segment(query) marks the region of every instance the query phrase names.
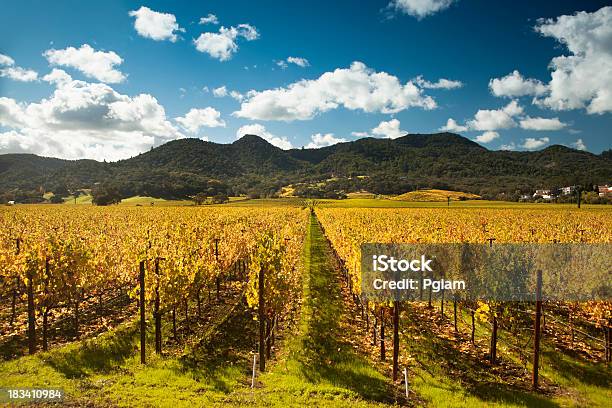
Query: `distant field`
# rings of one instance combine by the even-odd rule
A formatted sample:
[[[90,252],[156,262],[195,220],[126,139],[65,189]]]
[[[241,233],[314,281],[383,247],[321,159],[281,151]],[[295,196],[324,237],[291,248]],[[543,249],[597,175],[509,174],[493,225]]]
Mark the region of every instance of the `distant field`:
[[[294,197],[251,199],[244,197],[230,197],[230,202],[225,204],[203,205],[203,207],[212,206],[246,206],[251,207],[306,206],[310,203],[323,207],[352,208],[448,208],[447,201],[441,202],[403,201],[386,198],[365,198],[359,195],[358,198],[350,198],[341,200],[333,199],[305,199]],[[450,208],[511,208],[564,209],[575,208],[576,204],[532,203],[523,203],[500,201],[476,200],[466,200],[464,201],[451,201]],[[155,206],[190,206],[195,204],[190,200],[167,200],[158,198],[139,196],[122,199],[120,206],[148,206],[153,202]],[[91,195],[82,195],[77,198],[76,204],[82,204],[91,205]],[[612,210],[612,206],[582,204],[582,208]],[[65,205],[75,205],[74,198],[68,196],[65,200]]]
[[[435,189],[430,189],[428,190],[420,190],[408,192],[392,198],[392,200],[418,202],[447,202],[448,198],[452,201],[466,200],[471,199],[478,199],[481,197],[475,194],[456,191],[452,191]]]
[[[193,200],[170,200],[145,196],[135,196],[123,199],[119,205],[125,205],[130,206],[141,205],[143,206],[151,204],[161,206],[177,206],[194,205]],[[74,197],[71,196],[64,199],[65,204],[73,205],[76,204],[83,204],[92,205],[92,195],[80,195],[77,199],[75,204]],[[230,197],[230,202],[246,200],[246,197]]]

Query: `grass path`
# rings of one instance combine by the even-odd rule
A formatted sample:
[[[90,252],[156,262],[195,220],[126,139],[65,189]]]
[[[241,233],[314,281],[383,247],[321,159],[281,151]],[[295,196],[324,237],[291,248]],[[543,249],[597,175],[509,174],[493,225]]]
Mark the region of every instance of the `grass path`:
[[[309,231],[304,250],[304,290],[302,312],[298,333],[290,336],[283,346],[282,351],[272,363],[270,370],[259,378],[260,388],[235,394],[231,402],[262,406],[298,406],[367,407],[394,404],[393,397],[394,392],[389,381],[373,368],[371,362],[356,351],[352,341],[356,334],[348,321],[349,316],[339,279],[339,275],[334,265],[330,247],[316,219],[313,215],[310,220]]]

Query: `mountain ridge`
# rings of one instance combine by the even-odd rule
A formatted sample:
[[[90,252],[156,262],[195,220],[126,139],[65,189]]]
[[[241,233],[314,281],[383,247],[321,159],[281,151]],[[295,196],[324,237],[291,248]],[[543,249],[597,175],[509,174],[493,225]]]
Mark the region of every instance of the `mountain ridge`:
[[[557,185],[585,183],[608,183],[612,177],[612,158],[606,151],[599,155],[555,144],[539,151],[492,151],[460,135],[445,132],[433,134],[409,134],[396,139],[365,138],[314,149],[307,148],[282,150],[256,135],[246,135],[230,144],[222,144],[191,138],[174,140],[133,157],[115,162],[100,162],[86,159],[68,160],[25,154],[0,154],[0,194],[31,193],[37,190],[50,191],[63,194],[76,189],[91,188],[98,184],[115,184],[123,195],[149,195],[163,197],[184,197],[202,191],[240,194],[273,195],[285,184],[309,183],[332,178],[338,179],[331,188],[348,192],[363,189],[378,193],[402,193],[418,187],[442,188],[470,192],[483,195]]]

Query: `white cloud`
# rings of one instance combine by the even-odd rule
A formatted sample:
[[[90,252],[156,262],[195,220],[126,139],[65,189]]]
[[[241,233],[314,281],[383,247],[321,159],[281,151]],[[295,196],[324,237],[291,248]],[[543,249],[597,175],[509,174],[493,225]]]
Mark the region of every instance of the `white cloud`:
[[[219,21],[216,15],[210,13],[205,17],[201,17],[199,21],[199,24],[204,24],[202,25],[209,24],[218,25],[219,23]]]
[[[227,28],[222,26],[217,33],[209,32],[202,33],[198,38],[193,40],[197,50],[201,52],[209,54],[213,58],[223,61],[229,60],[238,49],[237,38],[243,38],[248,41],[252,41],[259,38],[259,34],[256,28],[248,24],[241,24],[236,27],[231,27]]]
[[[45,75],[42,79],[47,82],[60,86],[65,85],[73,80],[71,76],[61,69],[54,68],[49,74]]]
[[[279,60],[281,61],[277,61],[276,64],[277,65],[282,69],[284,69],[288,68],[288,65],[285,60]]]
[[[266,130],[264,126],[260,124],[248,124],[250,125],[245,125],[239,128],[236,133],[236,138],[238,139],[248,134],[260,136],[261,137],[273,145],[282,149],[287,150],[293,148],[291,142],[285,137],[278,136],[274,135]]]
[[[88,77],[93,78],[106,83],[119,83],[126,79],[125,75],[115,68],[116,65],[120,65],[123,61],[119,55],[112,51],[107,52],[97,51],[87,44],[83,44],[80,48],[69,47],[61,50],[51,49],[44,52],[43,54],[52,65],[71,67],[80,71]]]
[[[570,55],[564,55],[553,58],[549,65],[552,71],[551,80],[548,85],[549,92],[545,97],[535,100],[539,105],[556,110],[565,110],[585,108],[589,114],[599,114],[612,111],[612,47],[612,7],[607,6],[592,13],[584,12],[578,12],[573,15],[564,15],[554,19],[542,19],[534,29],[545,36],[553,38],[568,48]]]
[[[231,98],[232,98],[240,102],[244,99],[244,95],[237,91],[233,90],[229,92],[229,94]]]
[[[519,97],[529,95],[541,95],[547,91],[547,87],[541,82],[535,79],[526,79],[516,70],[511,73],[501,78],[495,78],[490,80],[489,87],[493,95],[503,97]]]
[[[6,77],[18,81],[25,82],[29,82],[34,81],[38,79],[38,73],[35,71],[17,66],[14,66],[15,62],[12,58],[4,54],[0,54],[0,66],[6,66],[0,69],[0,77]]]
[[[305,148],[319,148],[333,145],[339,143],[347,142],[347,140],[343,138],[336,138],[333,133],[329,133],[325,134],[318,133],[311,136],[311,142]]]
[[[586,151],[587,149],[586,145],[585,144],[581,138],[580,138],[575,141],[576,142],[571,143],[571,147],[576,148],[574,149]]]
[[[432,15],[449,7],[455,0],[394,0],[388,5],[397,10],[415,17],[419,19]]]
[[[221,113],[212,107],[207,107],[203,109],[197,109],[193,108],[184,116],[175,118],[176,121],[184,128],[191,133],[197,133],[200,128],[205,127],[213,128],[214,127],[226,127],[226,122],[220,119]]]
[[[476,137],[475,140],[476,142],[486,144],[491,142],[496,139],[500,137],[499,133],[494,131],[487,131],[482,134]]]
[[[15,61],[10,57],[6,55],[2,54],[0,54],[0,65],[9,66],[10,66],[14,65]]]
[[[393,119],[389,121],[381,121],[378,126],[372,129],[371,133],[378,136],[382,136],[386,138],[393,139],[403,136],[405,136],[408,132],[404,130],[400,130],[400,121],[396,119]]]
[[[449,132],[464,132],[468,130],[468,126],[459,125],[454,119],[450,118],[447,121],[446,125],[443,126],[439,128],[440,131]]]
[[[353,131],[355,132],[351,132],[351,134],[352,136],[360,138],[364,137],[368,137],[371,135],[367,132],[361,132]]]
[[[228,95],[228,92],[226,86],[220,86],[222,87],[214,88],[212,92],[214,97],[224,97]]]
[[[499,150],[510,151],[517,150],[517,147],[515,143],[514,142],[510,142],[512,143],[504,144],[500,145]]]
[[[461,81],[455,80],[451,80],[443,78],[440,79],[436,82],[432,82],[425,80],[421,75],[414,79],[418,86],[422,88],[429,89],[455,89],[460,88],[464,85]]]
[[[544,146],[549,143],[550,139],[548,137],[544,137],[542,138],[526,138],[521,146],[523,148],[529,150],[535,150],[540,148]]]
[[[10,98],[0,98],[0,124],[11,129],[0,136],[0,153],[21,152],[71,159],[84,158],[114,160],[130,157],[166,141],[183,137],[181,133],[166,117],[165,110],[154,97],[148,94],[141,94],[132,97],[118,93],[108,85],[101,83],[91,83],[73,80],[63,70],[55,70],[42,79],[55,84],[56,88],[52,95],[37,102],[27,104],[18,102]]]
[[[286,59],[287,63],[289,63],[294,64],[300,67],[306,67],[310,66],[310,65],[309,61],[305,58],[299,57],[294,57],[290,56]]]
[[[398,78],[383,72],[376,72],[360,62],[353,62],[349,68],[339,69],[322,74],[319,78],[312,80],[301,80],[286,87],[260,91],[250,91],[241,105],[241,110],[234,112],[235,116],[261,120],[308,120],[321,113],[341,107],[351,110],[361,110],[365,112],[395,113],[413,107],[421,107],[425,109],[435,109],[436,102],[429,96],[424,95],[418,87],[410,81],[403,85]]]
[[[521,128],[529,130],[542,131],[552,131],[562,129],[568,125],[559,120],[559,118],[549,118],[533,117],[526,116],[525,118],[521,119],[519,123]]]
[[[169,13],[156,12],[145,6],[141,6],[138,10],[133,10],[128,13],[130,17],[135,17],[134,27],[138,34],[143,37],[152,39],[157,41],[168,40],[172,42],[176,42],[178,38],[177,34],[174,32],[184,32],[185,30],[179,26],[174,15]]]
[[[38,79],[38,73],[35,71],[29,69],[25,69],[21,67],[8,67],[0,69],[0,77],[7,77],[14,80],[24,82],[29,82],[34,81]]]
[[[490,130],[507,129],[516,126],[516,124],[512,117],[522,114],[523,110],[518,104],[517,101],[513,100],[507,105],[504,108],[495,110],[478,110],[473,120],[467,122],[469,128],[473,130],[480,130],[485,131]]]

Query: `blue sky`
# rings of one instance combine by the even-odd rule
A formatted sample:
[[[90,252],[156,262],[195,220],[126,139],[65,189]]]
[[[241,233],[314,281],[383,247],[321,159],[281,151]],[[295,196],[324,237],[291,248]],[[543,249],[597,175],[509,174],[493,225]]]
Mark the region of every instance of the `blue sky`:
[[[477,141],[489,149],[536,150],[552,144],[563,144],[597,153],[612,146],[610,132],[612,117],[612,10],[602,1],[534,1],[417,0],[345,1],[282,2],[278,1],[202,1],[198,2],[124,1],[91,2],[71,1],[41,2],[3,1],[0,32],[0,153],[25,152],[68,158],[122,159],[179,137],[199,137],[226,144],[245,132],[259,134],[280,147],[322,146],[366,136],[395,137],[408,133],[433,133],[445,128]]]

